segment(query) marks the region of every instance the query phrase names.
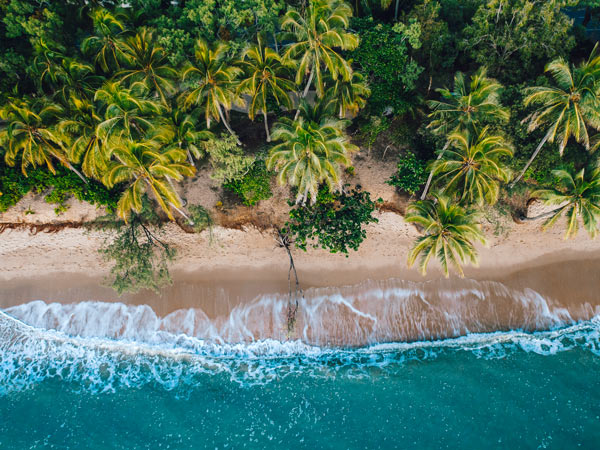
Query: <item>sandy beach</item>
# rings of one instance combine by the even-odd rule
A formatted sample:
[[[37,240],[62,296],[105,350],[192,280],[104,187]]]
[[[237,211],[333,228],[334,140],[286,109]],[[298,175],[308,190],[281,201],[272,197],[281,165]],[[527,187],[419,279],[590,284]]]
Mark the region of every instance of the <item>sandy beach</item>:
[[[187,308],[201,308],[210,316],[224,315],[241,303],[250,301],[260,294],[282,294],[287,292],[287,257],[283,249],[276,247],[273,231],[251,228],[240,230],[220,227],[197,234],[188,234],[172,223],[163,229],[163,237],[178,250],[178,257],[172,267],[174,285],[165,289],[160,295],[150,292],[119,296],[109,288],[101,286],[111,266],[101,259],[97,251],[106,236],[105,232],[68,229],[55,233],[39,233],[33,236],[28,230],[5,230],[0,236],[0,308],[40,299],[65,303],[89,300],[149,305],[160,315]],[[573,240],[563,241],[561,226],[542,234],[539,223],[511,224],[511,231],[497,237],[488,229],[489,246],[480,248],[480,267],[466,267],[466,279],[501,281],[517,288],[530,288],[563,302],[598,302],[596,291],[600,266],[600,243],[581,233]],[[294,254],[302,288],[353,285],[368,280],[398,279],[411,281],[438,280],[443,276],[434,264],[424,278],[415,268],[406,268],[406,255],[418,231],[397,214],[384,211],[378,214],[379,222],[369,227],[368,236],[360,249],[347,257],[312,249],[306,252],[296,250]]]
[[[157,315],[164,317],[174,311],[198,308],[210,318],[224,317],[237,307],[251,302],[261,295],[285,296],[288,289],[288,259],[285,251],[277,246],[271,224],[283,225],[287,216],[285,200],[290,194],[285,188],[273,185],[274,197],[252,208],[230,205],[223,209],[213,207],[223,196],[206,172],[200,172],[197,178],[184,183],[182,195],[192,203],[208,205],[217,225],[198,234],[185,233],[177,224],[166,224],[160,232],[161,238],[177,250],[177,258],[170,267],[174,284],[158,294],[146,291],[119,296],[104,284],[111,266],[99,256],[98,250],[111,234],[104,231],[68,226],[55,233],[30,232],[29,225],[91,222],[105,212],[71,198],[67,211],[58,216],[40,195],[29,194],[14,207],[0,216],[0,224],[15,226],[0,233],[0,309],[36,300],[65,303],[88,301],[117,302],[134,305],[149,305]],[[529,289],[585,318],[600,304],[597,291],[600,262],[600,241],[591,239],[583,230],[573,239],[563,240],[563,223],[543,232],[541,221],[517,223],[507,214],[488,211],[482,224],[489,245],[478,247],[480,267],[465,266],[465,279],[482,282],[495,281],[520,291]],[[357,161],[358,176],[354,181],[370,192],[372,198],[382,198],[388,208],[375,214],[379,222],[368,226],[367,237],[358,250],[346,256],[315,249],[293,251],[301,286],[310,296],[311,289],[355,286],[370,280],[421,283],[453,283],[452,288],[464,282],[453,276],[446,282],[435,261],[431,263],[426,276],[406,265],[407,253],[420,232],[401,216],[407,201],[385,182],[395,168],[376,157]],[[546,210],[541,204],[534,203],[529,206],[528,216],[535,216]]]

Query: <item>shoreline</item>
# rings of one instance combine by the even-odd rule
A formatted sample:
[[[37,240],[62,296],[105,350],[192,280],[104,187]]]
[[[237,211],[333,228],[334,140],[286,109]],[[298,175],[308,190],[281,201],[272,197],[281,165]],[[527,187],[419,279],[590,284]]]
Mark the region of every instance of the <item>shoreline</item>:
[[[286,296],[288,291],[287,268],[284,264],[265,264],[259,267],[239,266],[186,269],[179,267],[172,271],[173,284],[164,288],[160,294],[146,290],[133,294],[125,293],[121,296],[106,285],[102,274],[91,274],[83,270],[76,272],[52,272],[35,276],[12,276],[1,281],[0,298],[0,309],[38,300],[65,304],[86,301],[118,302],[130,305],[148,305],[160,316],[165,316],[177,310],[200,308],[211,318],[227,315],[237,306],[249,303],[261,296]],[[498,282],[511,288],[520,290],[531,289],[547,299],[556,300],[560,303],[586,303],[600,306],[600,297],[597,293],[598,282],[597,275],[600,271],[600,250],[595,249],[587,252],[568,250],[548,254],[510,266],[467,268],[464,279],[452,275],[447,280],[436,270],[423,277],[417,271],[390,265],[363,266],[351,264],[346,268],[341,264],[328,267],[311,267],[305,264],[297,268],[301,286],[305,291],[326,288],[349,289],[362,283],[373,281],[399,280],[419,284],[460,284],[467,281]]]
[[[221,321],[237,308],[248,306],[260,296],[284,297],[288,291],[288,259],[284,250],[276,246],[273,233],[252,228],[236,229],[219,227],[196,234],[186,234],[177,225],[169,224],[162,231],[162,239],[177,248],[178,257],[170,269],[174,284],[164,289],[161,296],[149,291],[119,296],[111,288],[101,286],[111,266],[97,252],[109,232],[71,229],[33,235],[24,230],[6,230],[0,234],[0,309],[37,300],[67,304],[85,301],[118,302],[128,305],[149,305],[160,318],[178,310],[201,309],[208,319]],[[569,242],[562,239],[563,228],[559,224],[545,233],[540,232],[540,223],[508,224],[505,234],[495,234],[491,224],[484,229],[489,241],[488,247],[479,246],[480,267],[466,266],[464,281],[452,274],[449,280],[444,279],[434,261],[424,278],[416,268],[406,268],[406,255],[419,232],[400,215],[390,212],[379,212],[379,222],[368,226],[366,239],[358,250],[346,256],[313,249],[293,252],[302,289],[313,292],[321,287],[352,293],[352,287],[368,281],[414,283],[436,297],[435,289],[456,288],[473,280],[480,282],[498,282],[520,292],[535,291],[553,307],[564,305],[576,317],[584,319],[600,306],[597,275],[600,271],[600,241],[591,239],[582,232]],[[502,325],[511,323],[512,308],[521,308],[490,292],[490,307],[498,308],[503,319],[494,323]],[[428,313],[420,307],[406,316],[409,321]],[[437,313],[446,307],[453,308],[441,302]],[[362,307],[374,307],[363,300]],[[481,312],[487,318],[490,312]]]
[[[419,282],[397,279],[374,279],[364,273],[351,284],[335,284],[339,279],[324,285],[318,281],[324,274],[305,275],[310,284],[305,285],[294,331],[286,331],[287,280],[246,279],[232,278],[236,272],[204,273],[204,279],[190,278],[193,273],[177,272],[174,284],[163,291],[162,296],[146,292],[119,298],[108,288],[98,287],[96,277],[73,278],[73,273],[37,279],[26,284],[21,280],[10,281],[0,293],[0,309],[29,325],[44,329],[56,329],[75,336],[103,337],[114,339],[153,336],[160,330],[174,337],[180,334],[218,344],[244,344],[271,339],[281,342],[299,340],[306,344],[327,348],[351,348],[390,343],[432,342],[480,333],[545,331],[592,319],[600,314],[600,299],[595,275],[600,269],[600,257],[590,258],[581,255],[579,259],[522,267],[493,278],[434,278]]]

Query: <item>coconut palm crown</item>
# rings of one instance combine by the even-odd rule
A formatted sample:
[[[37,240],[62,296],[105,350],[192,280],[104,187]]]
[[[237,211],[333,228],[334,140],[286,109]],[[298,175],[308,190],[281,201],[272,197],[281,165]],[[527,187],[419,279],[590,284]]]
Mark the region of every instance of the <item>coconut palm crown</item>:
[[[176,147],[185,151],[190,165],[194,166],[194,158],[198,159],[204,156],[207,143],[207,141],[215,137],[213,133],[198,126],[198,121],[195,116],[178,109],[173,109],[166,126],[170,132],[170,138],[166,144],[170,147]]]
[[[283,36],[293,41],[284,54],[284,58],[297,61],[296,76],[295,80],[297,85],[301,85],[307,74],[308,78],[302,96],[305,97],[313,82],[319,97],[324,96],[324,66],[335,81],[339,76],[346,80],[350,80],[352,69],[349,62],[342,56],[340,50],[354,50],[358,45],[358,35],[346,31],[353,11],[348,4],[339,0],[310,0],[303,14],[294,9],[290,9],[283,18],[281,22],[281,29],[289,32]]]
[[[155,44],[156,37],[152,31],[146,28],[141,28],[137,34],[126,39],[124,49],[124,57],[130,67],[117,73],[117,77],[120,77],[121,81],[133,80],[145,83],[147,87],[158,95],[163,105],[167,105],[167,97],[175,92],[175,87],[173,81],[177,75],[177,71],[168,65],[166,54],[163,48]]]
[[[102,120],[98,125],[98,135],[103,139],[130,137],[141,140],[145,135],[156,126],[152,118],[163,111],[164,107],[159,103],[147,98],[147,87],[142,83],[135,83],[128,89],[117,82],[109,81],[96,91],[94,99],[101,105],[100,112]]]
[[[103,183],[110,187],[123,182],[128,184],[117,205],[117,212],[120,217],[127,221],[132,211],[141,212],[143,193],[151,193],[170,220],[174,220],[172,209],[178,209],[182,206],[182,202],[173,185],[172,180],[179,181],[185,176],[191,176],[195,171],[194,167],[186,163],[186,154],[183,150],[176,148],[166,150],[162,149],[158,143],[151,141],[134,142],[129,140],[122,140],[113,150],[113,155],[115,159],[103,177]]]
[[[94,104],[85,98],[80,98],[72,94],[69,100],[69,108],[67,113],[61,115],[57,128],[68,152],[68,158],[75,163],[82,163],[82,168],[85,175],[100,180],[103,175],[110,157],[110,146],[105,144],[99,136],[98,131],[98,125],[101,121]]]
[[[469,84],[465,79],[465,75],[460,71],[455,74],[453,91],[447,88],[437,89],[442,99],[428,101],[428,105],[432,111],[429,116],[432,120],[428,126],[435,134],[446,134],[459,127],[468,129],[477,128],[483,121],[496,120],[506,123],[510,116],[509,110],[501,105],[500,97],[503,87],[497,80],[487,77],[487,71],[486,67],[482,67],[471,76]]]
[[[442,100],[432,100],[427,103],[432,110],[429,116],[432,120],[428,126],[435,134],[445,135],[459,129],[465,129],[476,133],[483,122],[493,120],[504,122],[508,121],[510,115],[509,110],[501,105],[500,98],[503,86],[494,79],[487,77],[487,71],[485,67],[481,67],[478,71],[471,76],[469,84],[466,82],[464,74],[460,72],[455,73],[453,90],[445,88],[437,90]],[[433,178],[433,172],[430,172],[426,185],[421,195],[421,200],[425,199]],[[437,154],[439,160],[450,143],[447,139],[442,151]]]
[[[263,37],[259,35],[257,44],[246,47],[242,53],[240,64],[244,72],[244,76],[237,89],[242,93],[247,94],[251,97],[247,103],[248,115],[252,121],[258,112],[262,113],[264,119],[267,138],[267,143],[271,141],[267,117],[267,98],[273,98],[277,104],[291,110],[293,106],[289,93],[295,89],[295,84],[287,76],[290,68],[283,64],[280,55],[274,50],[266,46]]]
[[[182,76],[184,81],[191,80],[188,88],[182,95],[181,99],[184,108],[188,109],[193,106],[197,106],[203,109],[206,121],[206,127],[210,128],[212,120],[223,123],[232,136],[236,137],[239,146],[241,143],[227,121],[224,112],[230,109],[234,103],[241,103],[237,94],[236,79],[241,72],[239,68],[229,64],[226,60],[228,45],[222,42],[218,42],[212,47],[200,38],[196,42],[194,57],[195,61],[184,70]]]
[[[123,38],[125,37],[127,31],[123,22],[124,16],[120,14],[115,14],[103,8],[98,8],[91,13],[95,34],[87,38],[82,42],[81,47],[83,54],[94,55],[94,61],[105,73],[109,73],[111,70],[120,68],[122,63],[125,59]]]
[[[448,278],[450,266],[453,266],[460,276],[464,276],[462,265],[466,263],[477,265],[477,252],[474,245],[476,241],[485,245],[486,241],[477,223],[478,214],[467,210],[453,201],[449,197],[435,194],[434,199],[414,202],[410,204],[407,211],[406,220],[419,226],[423,229],[424,235],[418,238],[409,253],[408,258],[408,266],[411,267],[419,258],[419,267],[422,273],[426,274],[427,266],[432,258],[437,258],[444,274]]]
[[[266,162],[269,170],[276,169],[278,173],[278,181],[282,184],[286,183],[297,188],[298,192],[295,203],[304,203],[310,198],[311,203],[315,203],[320,183],[325,183],[332,191],[341,188],[341,166],[350,164],[349,153],[359,150],[341,133],[337,124],[309,122],[301,118],[296,121],[285,120],[278,124],[273,131],[273,139],[282,141],[271,149],[270,155]]]
[[[59,106],[42,99],[26,99],[22,100],[18,99],[10,99],[0,111],[0,118],[8,123],[0,131],[0,146],[5,147],[5,162],[12,167],[20,156],[22,174],[27,176],[27,169],[30,165],[34,167],[46,165],[51,172],[55,173],[53,159],[55,159],[78,175],[87,184],[85,177],[76,169],[71,164],[59,133],[55,130],[54,126],[63,109]]]
[[[553,85],[532,87],[525,90],[527,95],[524,102],[526,106],[533,105],[539,107],[529,118],[528,131],[533,131],[543,126],[547,127],[544,137],[518,176],[511,184],[512,186],[521,179],[546,142],[557,142],[561,156],[571,136],[588,150],[595,149],[600,141],[594,142],[590,137],[588,128],[600,130],[600,100],[597,81],[600,74],[600,53],[596,45],[587,60],[577,66],[570,65],[560,57],[547,65],[546,70],[551,76]]]
[[[501,157],[512,157],[513,151],[511,147],[502,136],[489,134],[489,128],[485,127],[478,134],[463,129],[456,130],[447,137],[450,144],[441,159],[437,159],[432,166],[433,173],[436,178],[436,184],[445,192],[456,194],[460,201],[464,202],[481,204],[485,203],[494,204],[498,199],[500,182],[507,182],[510,178],[510,172],[506,165],[502,162]]]
[[[531,195],[539,198],[548,205],[558,206],[558,208],[552,211],[550,217],[544,224],[545,229],[555,224],[560,217],[566,216],[567,224],[565,239],[573,237],[578,233],[580,218],[584,228],[593,239],[598,235],[598,227],[600,223],[600,168],[596,165],[579,171],[553,170],[553,175],[558,179],[558,187],[538,190]]]
[[[353,115],[358,114],[359,110],[366,106],[367,100],[371,93],[363,75],[358,72],[353,72],[349,80],[340,77],[336,80],[332,80],[331,85],[325,95],[333,99],[339,119],[343,119],[349,113]]]

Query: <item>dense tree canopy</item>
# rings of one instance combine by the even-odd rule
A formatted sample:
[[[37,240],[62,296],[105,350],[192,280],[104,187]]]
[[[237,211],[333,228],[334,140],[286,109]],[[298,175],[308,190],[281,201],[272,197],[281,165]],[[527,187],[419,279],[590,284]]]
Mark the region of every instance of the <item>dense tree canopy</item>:
[[[588,0],[434,0],[345,2],[341,0],[133,0],[118,5],[110,0],[54,2],[4,0],[0,4],[0,212],[8,209],[30,190],[48,190],[60,213],[69,194],[117,212],[129,228],[106,254],[114,258],[123,252],[116,275],[119,290],[132,283],[156,287],[165,280],[167,253],[155,265],[158,245],[136,244],[144,208],[155,210],[159,221],[190,216],[180,182],[206,168],[223,201],[225,190],[249,207],[271,196],[272,176],[292,189],[298,244],[306,249],[310,240],[333,251],[355,250],[365,237],[363,225],[373,220],[374,205],[367,193],[343,188],[348,183],[359,185],[360,161],[378,158],[396,170],[389,181],[408,202],[419,193],[423,202],[409,203],[407,219],[421,227],[424,234],[411,253],[409,263],[421,258],[423,270],[432,256],[440,260],[445,274],[450,266],[477,261],[473,243],[483,240],[476,210],[498,204],[516,213],[507,193],[516,183],[524,196],[535,194],[550,204],[565,203],[548,222],[552,224],[567,215],[567,235],[574,234],[578,216],[591,236],[597,234],[597,169],[595,149],[600,141],[600,59],[587,25],[591,11],[576,28],[569,17],[592,5]],[[139,256],[146,266],[134,268],[140,281],[126,280],[127,268]],[[422,190],[426,167],[432,171]],[[518,174],[508,187],[509,175]]]
[[[568,3],[564,0],[492,0],[481,3],[470,24],[465,28],[462,46],[476,62],[490,66],[492,75],[511,81],[520,78],[523,73],[535,73],[550,59],[568,55],[575,45],[575,39],[570,33],[572,22],[561,9]]]

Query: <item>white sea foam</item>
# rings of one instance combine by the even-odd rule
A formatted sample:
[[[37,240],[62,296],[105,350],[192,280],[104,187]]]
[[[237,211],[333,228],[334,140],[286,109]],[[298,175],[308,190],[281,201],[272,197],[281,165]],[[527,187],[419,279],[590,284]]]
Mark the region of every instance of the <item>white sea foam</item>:
[[[35,328],[0,312],[0,395],[33,387],[44,380],[58,379],[68,383],[71,388],[96,392],[111,392],[122,386],[158,385],[168,390],[176,389],[185,391],[206,380],[206,376],[221,376],[244,385],[260,384],[300,373],[318,377],[337,375],[348,376],[366,376],[373,367],[386,371],[401,370],[403,365],[415,360],[431,360],[458,352],[467,352],[482,358],[500,358],[516,351],[548,355],[579,348],[600,356],[600,316],[566,327],[549,331],[531,333],[517,332],[500,332],[468,335],[447,340],[378,344],[356,349],[322,348],[305,344],[299,340],[283,342],[269,339],[248,343],[217,343],[180,334],[159,342],[139,342],[125,338],[74,337],[59,331]]]
[[[600,313],[599,307],[584,303],[570,310],[530,289],[521,291],[508,288],[500,283],[463,280],[459,283],[416,283],[399,280],[371,281],[349,287],[310,289],[300,302],[296,325],[297,337],[307,344],[323,347],[366,346],[377,343],[395,341],[436,340],[468,334],[510,329],[533,331],[569,325],[582,318],[588,318]],[[125,305],[121,303],[83,302],[72,304],[48,303],[37,301],[9,308],[5,312],[36,328],[60,331],[70,336],[108,338],[164,345],[183,346],[196,345],[197,340],[223,344],[230,343],[249,343],[271,339],[281,341],[287,340],[287,296],[260,296],[253,301],[236,306],[225,316],[209,318],[200,308],[177,310],[161,318],[148,306]],[[193,343],[188,337],[197,339]]]
[[[548,355],[579,348],[600,356],[600,308],[585,303],[569,310],[532,290],[516,291],[499,283],[464,280],[457,284],[414,283],[398,280],[387,280],[340,288],[309,289],[300,304],[296,326],[298,338],[288,339],[286,318],[287,300],[285,296],[258,297],[255,301],[235,307],[227,316],[210,318],[200,309],[179,310],[160,318],[150,307],[118,303],[84,302],[73,304],[48,303],[37,301],[9,308],[0,315],[0,394],[29,388],[45,380],[62,380],[74,388],[96,392],[113,391],[121,386],[159,385],[167,389],[187,389],[206,380],[206,376],[220,376],[245,385],[267,382],[300,373],[318,377],[337,375],[366,376],[371,369],[394,371],[413,360],[431,360],[458,352],[466,352],[480,358],[501,358],[515,351]],[[576,317],[595,318],[577,323]],[[507,332],[489,332],[500,329],[518,330]],[[532,333],[524,332],[541,329],[552,330]]]

